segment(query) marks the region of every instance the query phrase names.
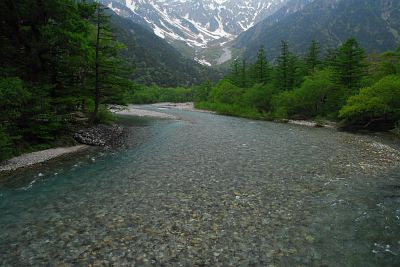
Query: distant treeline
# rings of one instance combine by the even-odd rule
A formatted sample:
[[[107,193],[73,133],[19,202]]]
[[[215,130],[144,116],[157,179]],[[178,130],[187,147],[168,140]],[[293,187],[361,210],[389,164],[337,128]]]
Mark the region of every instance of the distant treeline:
[[[248,64],[246,60],[240,59],[234,61],[229,74],[223,79],[213,86],[208,83],[197,89],[196,98],[196,107],[213,110],[222,114],[261,119],[314,119],[339,121],[342,127],[354,129],[370,129],[387,130],[399,127],[400,115],[400,48],[395,51],[367,56],[356,40],[351,38],[338,48],[327,51],[323,58],[317,42],[313,41],[305,57],[301,58],[291,53],[287,42],[281,42],[281,53],[274,64],[268,62],[263,47],[259,50],[257,59],[254,64]]]
[[[135,104],[147,104],[165,102],[181,103],[184,102],[191,102],[194,100],[195,92],[195,87],[175,87],[167,88],[156,86],[157,85],[149,86],[141,85],[137,84],[132,92],[127,94],[127,102]]]

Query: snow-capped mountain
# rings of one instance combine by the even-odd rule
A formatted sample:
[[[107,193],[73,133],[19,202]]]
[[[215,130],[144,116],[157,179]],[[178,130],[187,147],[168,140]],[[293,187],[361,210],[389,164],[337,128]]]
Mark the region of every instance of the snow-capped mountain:
[[[216,44],[222,47],[226,43],[232,40],[241,33],[272,14],[288,1],[286,0],[99,0],[104,4],[121,16],[128,17],[134,21],[148,26],[153,30],[155,34],[171,43],[176,43],[183,42],[197,51],[203,50]],[[206,60],[199,60],[206,64]]]

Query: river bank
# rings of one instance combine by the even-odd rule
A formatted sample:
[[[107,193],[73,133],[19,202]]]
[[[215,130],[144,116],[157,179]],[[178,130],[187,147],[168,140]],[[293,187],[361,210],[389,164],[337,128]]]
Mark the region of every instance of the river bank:
[[[127,133],[127,129],[117,124],[107,125],[100,124],[95,126],[84,128],[75,132],[71,137],[75,140],[76,145],[65,147],[59,147],[27,153],[12,158],[0,163],[0,175],[6,176],[17,170],[18,171],[44,164],[80,153],[86,150],[90,147],[116,148],[124,145]]]
[[[73,136],[77,143],[75,146],[64,147],[60,147],[43,150],[22,154],[0,163],[0,174],[4,175],[14,171],[32,167],[48,162],[60,159],[64,157],[79,153],[93,146],[109,148],[115,148],[124,146],[127,138],[128,132],[128,128],[117,124],[105,125],[101,124],[96,126],[80,129]],[[146,110],[139,106],[135,105],[129,105],[128,107],[114,106],[110,109],[113,114],[120,115],[127,115],[131,116],[155,118],[168,119],[177,119],[175,116],[155,111]]]
[[[81,152],[89,147],[86,145],[78,145],[70,147],[63,147],[43,150],[35,152],[29,153],[24,154],[6,161],[0,165],[0,172],[7,172],[16,170],[25,167],[29,167],[33,165],[45,162],[59,157],[78,152]]]

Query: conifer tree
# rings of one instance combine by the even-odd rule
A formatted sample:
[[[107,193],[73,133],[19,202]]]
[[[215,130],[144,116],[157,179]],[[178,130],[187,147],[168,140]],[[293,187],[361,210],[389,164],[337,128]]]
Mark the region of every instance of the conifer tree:
[[[351,91],[359,89],[361,81],[365,74],[365,65],[364,61],[365,57],[365,53],[358,43],[354,38],[350,38],[338,49],[336,58],[334,66],[339,84],[340,83]]]
[[[276,72],[277,74],[277,80],[276,80],[278,88],[281,90],[289,90],[293,88],[294,80],[295,69],[294,62],[294,58],[292,54],[290,52],[288,47],[288,43],[284,41],[282,41],[281,46],[281,53],[277,60]]]
[[[125,63],[119,55],[119,51],[124,47],[116,41],[115,36],[111,35],[111,30],[109,22],[109,16],[105,14],[106,7],[98,3],[96,5],[96,15],[94,20],[96,24],[96,35],[94,47],[95,51],[94,66],[94,109],[91,116],[91,123],[96,121],[100,105],[102,103],[108,98],[108,102],[119,102],[123,97],[124,91],[133,86],[132,82],[127,79],[130,69],[126,67]]]
[[[254,83],[266,84],[269,78],[269,65],[266,57],[266,53],[264,47],[261,47],[258,52],[256,62],[252,65],[251,72]]]
[[[338,55],[338,49],[334,49],[331,48],[327,49],[322,63],[323,67],[334,67],[336,62],[336,59]]]
[[[236,60],[233,60],[230,67],[230,71],[228,75],[228,79],[229,79],[231,83],[236,84],[234,85],[239,86],[240,84],[239,79],[240,81],[240,72],[239,59],[234,59]]]
[[[313,73],[319,63],[319,44],[316,40],[312,40],[312,42],[308,50],[305,60],[307,67],[309,73]]]
[[[247,88],[248,83],[247,70],[247,63],[245,59],[242,59],[240,68],[239,85],[242,88]]]

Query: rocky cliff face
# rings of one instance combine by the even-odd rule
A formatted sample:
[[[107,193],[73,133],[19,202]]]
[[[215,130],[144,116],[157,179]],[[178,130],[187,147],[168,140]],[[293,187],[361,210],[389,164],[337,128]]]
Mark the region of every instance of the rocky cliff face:
[[[166,0],[162,1],[152,0],[103,0],[102,2],[109,7],[115,12],[126,17],[131,17],[134,21],[145,24],[154,30],[154,33],[161,37],[171,41],[177,40],[186,42],[189,46],[198,47],[207,47],[209,42],[218,39],[223,39],[231,40],[241,33],[270,15],[283,5],[287,0],[195,0]]]

